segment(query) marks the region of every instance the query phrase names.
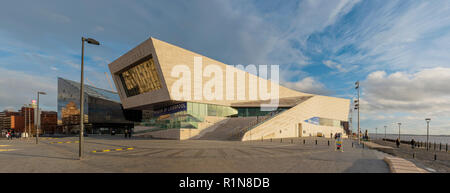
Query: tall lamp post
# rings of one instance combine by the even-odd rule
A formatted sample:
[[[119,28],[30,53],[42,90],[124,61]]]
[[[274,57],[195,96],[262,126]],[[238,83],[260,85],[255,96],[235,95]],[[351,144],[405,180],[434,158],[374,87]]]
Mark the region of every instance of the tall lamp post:
[[[375,138],[376,140],[378,136],[377,132],[377,128],[374,130],[376,130],[376,134]]]
[[[429,149],[429,124],[431,120],[430,118],[427,118],[425,119],[427,123],[427,146],[426,144],[427,148],[427,152]]]
[[[400,129],[401,123],[399,123],[401,122],[397,123],[399,127],[399,133],[398,138],[400,142]]]
[[[79,142],[79,159],[81,159],[83,155],[83,145],[84,125],[84,43],[85,41],[90,44],[99,45],[101,44],[96,40],[91,38],[86,38],[82,37],[81,40],[82,40],[82,44],[81,63],[81,67],[80,96],[80,123]]]
[[[39,101],[39,95],[46,95],[46,93],[44,92],[38,91],[37,94],[37,119],[36,124],[37,122],[36,133],[36,144],[38,144],[39,138],[39,132],[41,124],[40,121],[40,116]]]
[[[355,110],[357,110],[357,120],[358,136],[358,144],[360,144],[360,118],[359,114],[360,116],[360,110],[359,112],[360,106],[360,94],[359,81],[358,81],[356,82],[355,83],[355,89],[357,89],[357,100],[353,101],[355,102]]]
[[[24,112],[24,132],[26,136],[28,123],[27,117],[28,119],[30,118],[28,117],[27,116],[27,106],[28,108],[27,104],[24,104],[24,108],[25,106],[24,110],[23,114]]]

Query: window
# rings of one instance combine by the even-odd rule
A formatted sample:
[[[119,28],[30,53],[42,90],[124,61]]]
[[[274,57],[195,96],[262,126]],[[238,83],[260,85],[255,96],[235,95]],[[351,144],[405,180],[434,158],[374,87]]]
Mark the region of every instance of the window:
[[[120,79],[125,90],[127,97],[129,97],[148,92],[156,90],[161,88],[161,83],[158,74],[157,74],[154,62],[151,56],[150,56],[142,60],[136,65],[120,73],[119,74]]]

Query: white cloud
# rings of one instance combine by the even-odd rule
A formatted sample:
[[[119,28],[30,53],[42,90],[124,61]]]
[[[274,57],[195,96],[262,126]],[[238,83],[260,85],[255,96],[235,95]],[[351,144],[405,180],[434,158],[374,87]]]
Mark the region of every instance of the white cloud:
[[[332,35],[322,38],[320,42],[322,48],[331,52],[330,60],[337,61],[344,68],[348,68],[354,65],[363,64],[364,68],[357,69],[362,75],[373,71],[386,69],[395,70],[407,70],[410,72],[426,68],[443,66],[447,66],[450,59],[450,55],[447,54],[446,50],[450,50],[449,38],[450,16],[450,1],[411,1],[407,3],[393,0],[381,3],[374,1],[365,1],[364,6],[355,11],[353,20],[343,22],[338,24],[332,28]],[[355,49],[345,53],[338,52],[349,48]],[[339,35],[335,35],[336,31],[340,31]]]
[[[59,23],[70,23],[71,21],[71,19],[63,14],[58,14],[60,13],[51,12],[46,10],[42,10],[39,12],[50,20]]]
[[[364,117],[365,126],[377,127],[381,128],[384,124],[395,122],[401,122],[407,133],[423,134],[424,119],[428,117],[432,118],[436,134],[450,134],[450,128],[447,121],[450,120],[450,83],[450,68],[438,67],[421,70],[414,73],[400,72],[396,72],[389,74],[383,71],[376,71],[369,74],[366,80],[361,82],[362,93],[361,102],[361,111]]]
[[[336,69],[338,73],[339,72],[347,72],[347,69],[344,69],[342,66],[342,65],[330,60],[326,60],[321,63],[325,64],[328,67],[332,69]]]
[[[436,113],[446,112],[450,113],[450,83],[450,68],[437,67],[423,70],[415,73],[396,72],[388,75],[383,71],[377,71],[369,74],[366,80],[362,82],[362,86],[365,90],[363,95],[370,108],[374,110],[385,110],[390,109],[398,111],[431,112]]]
[[[289,88],[300,91],[301,92],[309,93],[313,94],[328,95],[330,94],[330,91],[320,82],[316,80],[312,77],[308,77],[296,82],[282,82],[281,84]]]
[[[19,71],[10,70],[6,69],[0,67],[0,110],[6,109],[10,109],[17,110],[23,105],[27,103],[31,103],[31,99],[36,99],[36,95],[37,91],[43,91],[47,93],[47,95],[40,97],[40,102],[43,109],[48,110],[56,110],[56,101],[57,85],[56,80],[47,77],[32,75]]]

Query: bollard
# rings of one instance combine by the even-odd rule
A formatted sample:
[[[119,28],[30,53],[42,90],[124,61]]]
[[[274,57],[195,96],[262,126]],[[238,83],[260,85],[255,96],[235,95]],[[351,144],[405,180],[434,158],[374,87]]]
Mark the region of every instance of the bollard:
[[[317,140],[315,140],[315,144],[317,145]]]
[[[293,139],[291,139],[291,145],[293,143]]]
[[[280,143],[282,143],[282,138],[280,138]]]
[[[437,160],[437,156],[435,152],[434,156],[434,160]]]
[[[364,143],[362,143],[363,148],[364,150]]]
[[[352,143],[352,149],[353,147],[353,141]]]
[[[261,142],[263,142],[263,135],[261,138]]]
[[[303,144],[305,144],[305,140],[303,140]]]
[[[330,141],[328,139],[328,146],[330,146]]]
[[[413,153],[413,160],[415,157],[415,153]]]
[[[441,146],[441,142],[439,145],[439,151],[443,150],[442,149]]]
[[[448,144],[446,144],[446,152],[448,152]]]
[[[272,142],[272,138],[271,137],[270,142]]]
[[[433,143],[434,149],[435,151],[436,149],[436,143]]]

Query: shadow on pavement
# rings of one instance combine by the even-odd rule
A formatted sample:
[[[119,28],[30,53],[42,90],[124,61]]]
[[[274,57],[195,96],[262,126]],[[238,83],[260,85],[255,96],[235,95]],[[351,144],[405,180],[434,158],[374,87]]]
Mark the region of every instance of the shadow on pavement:
[[[390,170],[387,164],[383,160],[365,159],[360,159],[356,161],[355,161],[352,166],[343,171],[345,172],[343,173],[390,173]]]

